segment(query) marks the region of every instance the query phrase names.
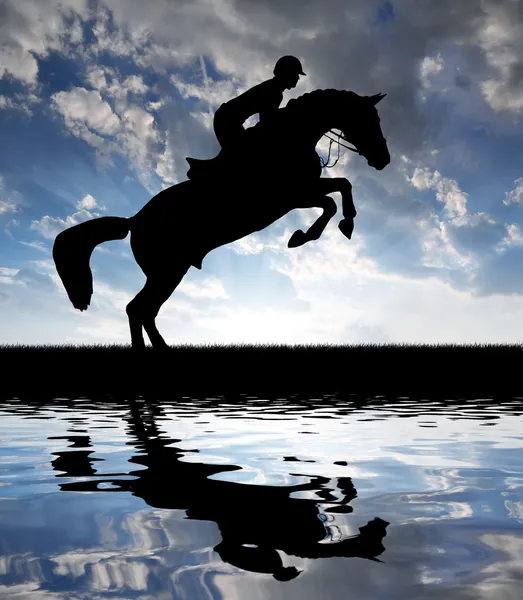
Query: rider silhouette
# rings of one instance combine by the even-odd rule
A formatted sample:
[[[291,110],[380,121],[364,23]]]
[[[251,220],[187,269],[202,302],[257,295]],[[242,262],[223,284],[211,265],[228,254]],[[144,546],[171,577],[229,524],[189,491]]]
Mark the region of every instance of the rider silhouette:
[[[244,122],[257,112],[261,123],[275,115],[283,99],[283,90],[296,87],[300,75],[305,75],[300,62],[296,57],[287,55],[280,58],[276,63],[273,71],[274,77],[255,86],[238,96],[221,105],[217,110],[214,117],[214,132],[223,150],[242,141],[242,136],[245,131],[243,126]]]

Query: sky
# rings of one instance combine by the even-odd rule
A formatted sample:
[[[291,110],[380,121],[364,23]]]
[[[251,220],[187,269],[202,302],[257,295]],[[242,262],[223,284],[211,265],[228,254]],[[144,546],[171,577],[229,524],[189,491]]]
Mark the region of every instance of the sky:
[[[284,344],[439,343],[520,343],[523,337],[523,41],[523,3],[519,0],[437,1],[255,0],[2,0],[0,10],[0,344],[126,344],[130,342],[125,306],[142,287],[146,278],[133,258],[128,239],[101,244],[93,253],[94,296],[86,313],[72,307],[56,272],[51,253],[56,233],[77,223],[104,215],[131,217],[157,193],[186,179],[187,157],[210,158],[220,150],[212,128],[212,115],[219,105],[271,76],[275,61],[288,53],[300,58],[306,74],[295,89],[284,92],[284,102],[316,89],[346,89],[362,95],[388,94],[377,106],[392,161],[382,172],[372,169],[364,158],[344,150],[337,166],[323,171],[323,177],[344,176],[351,180],[357,214],[353,239],[347,240],[338,229],[342,201],[336,192],[338,211],[319,240],[291,250],[286,243],[296,229],[308,227],[320,213],[319,209],[295,210],[266,229],[208,253],[200,270],[192,268],[159,313],[157,325],[169,344],[279,343]],[[274,160],[284,165],[293,141],[283,139],[274,149]],[[316,149],[323,156],[329,144],[324,137]],[[198,222],[186,223],[198,235]]]

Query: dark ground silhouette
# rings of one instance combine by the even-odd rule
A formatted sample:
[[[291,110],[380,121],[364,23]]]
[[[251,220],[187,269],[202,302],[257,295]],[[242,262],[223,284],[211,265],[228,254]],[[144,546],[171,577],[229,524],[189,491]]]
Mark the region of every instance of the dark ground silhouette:
[[[369,166],[382,170],[391,160],[376,107],[383,95],[361,96],[351,91],[328,89],[312,91],[292,100],[283,108],[275,109],[253,127],[244,130],[239,137],[212,159],[199,161],[189,158],[189,179],[160,192],[132,217],[100,217],[78,224],[58,234],[53,245],[53,256],[58,274],[74,307],[82,311],[88,309],[93,291],[90,257],[96,245],[110,240],[123,239],[131,232],[130,242],[134,258],[146,276],[145,286],[127,306],[126,311],[129,319],[132,347],[141,350],[145,347],[143,328],[155,350],[168,348],[155,323],[157,313],[179,284],[191,266],[201,269],[203,257],[214,249],[264,229],[294,209],[320,207],[324,212],[307,231],[296,230],[287,244],[293,248],[318,239],[337,210],[336,202],[327,194],[341,192],[343,218],[339,224],[340,231],[350,240],[356,214],[352,194],[352,186],[346,178],[321,178],[323,164],[315,148],[322,136],[333,129],[340,130],[344,140],[354,145],[357,152],[367,159]],[[257,94],[253,87],[242,101],[240,97],[231,101],[230,106],[242,105],[246,97],[249,111],[242,113],[233,127],[227,117],[225,131],[232,131],[250,110],[250,93]],[[292,152],[286,155],[284,170],[273,150],[283,141],[292,142]],[[220,115],[217,126],[220,131],[223,123]],[[290,76],[284,83],[293,86]]]
[[[141,452],[129,461],[148,468],[124,474],[116,473],[117,477],[60,484],[60,489],[66,491],[130,492],[155,508],[185,510],[188,518],[216,522],[223,539],[214,549],[224,561],[242,569],[260,573],[269,573],[281,581],[291,580],[300,573],[293,567],[285,567],[277,550],[302,558],[359,557],[380,562],[377,558],[385,550],[381,540],[386,536],[387,521],[377,518],[360,528],[360,534],[342,541],[323,544],[319,544],[330,532],[320,517],[319,503],[335,504],[324,512],[352,512],[349,502],[358,496],[350,477],[337,478],[337,488],[344,498],[340,502],[328,486],[331,480],[324,477],[303,475],[311,479],[309,483],[282,487],[245,484],[209,479],[211,475],[241,469],[233,465],[212,465],[181,461],[182,456],[192,450],[182,450],[171,445],[179,441],[162,436],[156,425],[156,419],[162,416],[161,407],[150,404],[147,415],[144,407],[131,400],[128,419],[129,432],[136,441],[134,445]],[[83,477],[95,474],[90,451],[82,449],[54,453],[58,457],[51,463],[60,474],[56,477]],[[291,498],[290,493],[299,491],[314,491],[322,500]],[[65,437],[76,446],[89,447],[88,436],[72,436]],[[121,480],[124,475],[133,476],[134,480]],[[110,488],[99,485],[111,482]],[[286,460],[297,460],[294,456]]]
[[[338,394],[341,401],[356,394],[397,396],[416,395],[420,400],[442,396],[449,398],[515,395],[521,395],[521,366],[523,359],[522,345],[337,345],[191,345],[174,346],[159,355],[152,347],[136,354],[129,345],[95,346],[0,346],[0,363],[3,377],[0,395],[10,398],[17,396],[44,398],[47,404],[52,404],[55,397],[96,396],[109,393],[130,395],[149,394],[171,398],[203,394],[213,396],[226,394],[240,402],[242,393],[269,396],[278,395],[313,394],[323,399],[326,394]]]

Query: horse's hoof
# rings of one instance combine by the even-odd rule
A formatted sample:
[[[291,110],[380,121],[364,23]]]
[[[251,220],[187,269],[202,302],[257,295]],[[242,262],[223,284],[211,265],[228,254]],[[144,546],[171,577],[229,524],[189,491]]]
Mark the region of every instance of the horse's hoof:
[[[159,354],[166,353],[170,351],[170,349],[169,345],[165,344],[161,344],[153,347],[153,352],[157,354]]]
[[[289,248],[293,248],[298,247],[304,244],[306,241],[305,233],[301,230],[296,230],[292,235],[288,242],[288,246]]]
[[[345,218],[339,222],[338,227],[343,234],[350,240],[353,232],[354,227],[354,223],[353,219],[349,219]]]

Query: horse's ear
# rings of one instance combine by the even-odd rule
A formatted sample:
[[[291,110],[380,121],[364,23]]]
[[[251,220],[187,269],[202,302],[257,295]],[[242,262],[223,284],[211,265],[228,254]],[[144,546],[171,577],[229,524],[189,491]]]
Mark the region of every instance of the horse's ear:
[[[372,104],[375,105],[384,98],[387,94],[386,94],[379,93],[372,96],[369,96],[367,97]]]

